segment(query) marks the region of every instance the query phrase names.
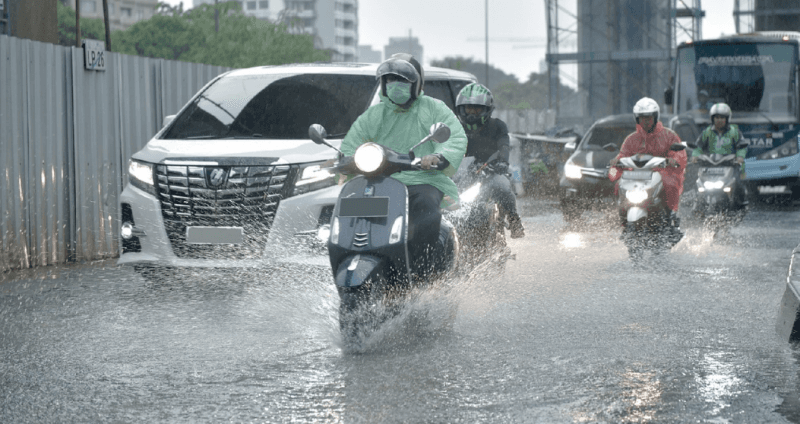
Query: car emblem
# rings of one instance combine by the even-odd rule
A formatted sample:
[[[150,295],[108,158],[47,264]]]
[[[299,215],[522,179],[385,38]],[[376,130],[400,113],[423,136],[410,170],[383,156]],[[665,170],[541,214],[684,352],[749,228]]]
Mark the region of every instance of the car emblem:
[[[226,171],[222,168],[212,168],[208,170],[208,177],[209,183],[211,187],[219,187],[224,183],[226,175]]]
[[[374,186],[368,185],[370,186],[366,186],[364,190],[364,196],[370,197],[368,196],[373,196],[374,192]]]

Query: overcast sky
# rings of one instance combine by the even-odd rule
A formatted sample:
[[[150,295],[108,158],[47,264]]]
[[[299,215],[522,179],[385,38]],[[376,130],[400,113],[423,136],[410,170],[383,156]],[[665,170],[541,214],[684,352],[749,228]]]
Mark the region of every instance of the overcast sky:
[[[374,50],[382,51],[390,37],[404,37],[410,35],[418,38],[424,49],[425,65],[433,59],[459,55],[483,61],[486,53],[484,40],[485,32],[485,10],[486,0],[360,0],[359,5],[359,44],[372,46]],[[540,63],[545,57],[547,32],[544,0],[490,0],[488,9],[489,51],[489,64],[524,81],[531,72],[540,72]],[[704,38],[712,38],[735,32],[733,13],[734,0],[716,0],[703,3],[707,15],[702,24]],[[561,5],[574,7],[574,2],[562,0]],[[565,18],[559,23],[563,26],[574,19]],[[181,0],[163,0],[175,6]],[[191,0],[184,2],[184,7],[191,7]]]

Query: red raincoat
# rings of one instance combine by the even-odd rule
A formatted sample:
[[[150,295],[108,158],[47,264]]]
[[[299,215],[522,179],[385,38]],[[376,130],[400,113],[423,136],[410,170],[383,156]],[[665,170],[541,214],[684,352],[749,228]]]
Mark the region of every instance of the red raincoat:
[[[668,148],[675,143],[680,143],[680,139],[674,131],[663,127],[662,122],[657,122],[655,127],[651,133],[646,133],[642,127],[638,124],[636,132],[629,135],[622,144],[618,158],[629,157],[639,153],[643,153],[663,157],[672,158],[678,163],[677,167],[668,167],[659,169],[663,181],[667,205],[674,211],[678,211],[680,199],[683,190],[684,174],[687,163],[687,156],[685,150],[677,151],[672,151]],[[609,170],[609,180],[616,181],[622,176],[621,167],[616,167]],[[619,185],[617,183],[616,191]]]

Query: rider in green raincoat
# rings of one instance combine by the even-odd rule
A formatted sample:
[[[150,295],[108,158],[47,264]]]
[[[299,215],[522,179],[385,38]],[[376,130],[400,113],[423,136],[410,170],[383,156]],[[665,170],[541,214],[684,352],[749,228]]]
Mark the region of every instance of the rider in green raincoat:
[[[432,125],[441,122],[447,125],[451,131],[450,139],[444,143],[427,142],[415,149],[414,154],[421,159],[424,170],[399,172],[391,176],[407,186],[409,194],[409,250],[413,258],[427,258],[426,249],[434,245],[438,238],[441,216],[441,208],[457,205],[458,195],[457,188],[451,177],[458,168],[466,152],[467,138],[462,126],[455,115],[442,101],[423,95],[424,74],[420,63],[409,54],[396,54],[382,63],[377,70],[377,76],[380,80],[380,103],[372,106],[355,121],[342,142],[341,151],[346,155],[352,155],[362,143],[374,142],[401,153],[407,153],[409,149],[427,136]],[[449,165],[442,171],[433,168],[443,161]]]

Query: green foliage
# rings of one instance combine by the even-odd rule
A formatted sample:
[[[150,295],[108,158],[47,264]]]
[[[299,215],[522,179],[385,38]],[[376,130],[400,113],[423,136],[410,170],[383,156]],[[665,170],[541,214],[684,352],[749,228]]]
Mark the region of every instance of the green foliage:
[[[489,65],[489,87],[494,97],[496,108],[500,110],[509,109],[521,110],[528,109],[544,110],[548,108],[549,102],[548,96],[549,88],[547,75],[533,72],[529,75],[527,81],[521,83],[512,75],[506,74],[502,71]],[[441,60],[432,61],[432,65],[469,72],[477,76],[479,81],[485,80],[486,68],[485,63],[461,57],[448,57]],[[573,104],[576,99],[576,91],[570,87],[561,84],[559,88],[561,99],[572,99]]]
[[[59,45],[70,46],[76,46],[75,33],[76,29],[75,18],[75,11],[71,8],[65,5],[61,1],[57,1],[57,13],[59,40]],[[81,18],[81,39],[93,39],[103,41],[105,40],[105,27],[102,19],[93,19]]]
[[[137,22],[125,31],[115,31],[111,34],[113,51],[126,54],[238,68],[255,66],[330,61],[330,52],[314,49],[313,36],[304,34],[290,34],[286,25],[260,20],[254,17],[244,15],[238,2],[231,1],[218,4],[219,16],[218,20],[219,32],[215,30],[215,7],[211,5],[202,5],[184,12],[181,6],[173,7],[160,2],[152,19]],[[59,2],[59,35],[69,41],[70,13],[71,17],[72,45],[74,45],[74,11]],[[102,20],[81,19],[82,33],[87,21],[98,21],[100,40],[104,40]],[[62,5],[65,10],[62,18]]]

